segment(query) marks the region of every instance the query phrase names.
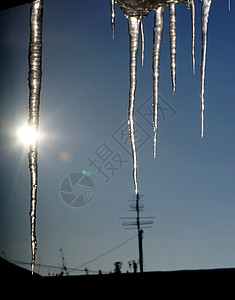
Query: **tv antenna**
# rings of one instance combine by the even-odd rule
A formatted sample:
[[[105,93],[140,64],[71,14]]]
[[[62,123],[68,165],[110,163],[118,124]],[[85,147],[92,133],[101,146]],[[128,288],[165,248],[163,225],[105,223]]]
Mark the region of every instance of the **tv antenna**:
[[[67,268],[65,264],[63,250],[62,248],[58,250],[61,252],[62,263],[61,272],[59,275],[61,276],[64,276],[64,274],[68,275]]]
[[[144,195],[142,193],[140,196],[138,192],[135,200],[129,200],[130,201],[135,201],[135,204],[131,204],[130,207],[132,212],[136,212],[136,217],[120,217],[120,219],[125,220],[125,219],[129,221],[125,221],[121,223],[125,228],[126,229],[137,229],[138,235],[138,239],[139,257],[140,271],[142,274],[143,270],[143,233],[144,233],[143,229],[152,228],[153,220],[156,217],[140,217],[140,211],[141,213],[144,209],[144,205],[140,202],[145,200],[141,199]]]

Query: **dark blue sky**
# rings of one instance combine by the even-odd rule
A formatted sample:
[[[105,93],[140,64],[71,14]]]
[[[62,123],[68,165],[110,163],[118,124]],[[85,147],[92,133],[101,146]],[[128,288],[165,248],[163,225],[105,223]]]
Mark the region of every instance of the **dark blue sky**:
[[[98,256],[133,236],[137,232],[123,229],[119,216],[135,216],[129,209],[129,199],[133,199],[134,191],[129,141],[127,137],[127,120],[129,77],[129,47],[126,18],[117,5],[115,41],[112,41],[109,0],[74,1],[55,0],[44,0],[43,53],[43,73],[41,97],[40,125],[41,139],[39,145],[39,183],[37,217],[37,230],[38,244],[37,263],[61,266],[61,254],[58,249],[63,248],[67,267],[76,267]],[[144,270],[163,270],[231,267],[235,266],[235,200],[234,174],[235,170],[234,115],[235,111],[234,92],[235,69],[234,10],[228,11],[227,1],[213,1],[210,14],[206,74],[205,111],[205,130],[204,139],[200,139],[200,47],[201,43],[200,20],[201,3],[196,2],[196,76],[192,74],[191,51],[191,24],[190,13],[184,5],[177,5],[176,93],[172,97],[169,58],[168,14],[166,9],[160,68],[160,104],[157,159],[153,159],[153,135],[151,110],[152,78],[152,38],[153,12],[144,20],[145,40],[145,63],[142,69],[140,54],[138,65],[138,83],[136,95],[137,147],[139,189],[145,200],[143,216],[155,216],[153,228],[144,231]],[[0,222],[1,226],[0,251],[6,253],[7,258],[30,262],[29,190],[28,149],[21,145],[16,136],[17,129],[28,120],[28,82],[29,4],[0,13],[0,62],[1,68],[0,111],[1,132],[0,154],[1,197],[0,204]],[[81,172],[88,174],[95,187],[95,193],[89,204],[74,208],[64,202],[60,195],[61,184],[68,175]],[[137,242],[137,238],[107,255],[87,265],[88,269],[108,271],[113,270],[115,261],[123,261],[123,272],[128,269],[128,260],[138,259]],[[87,202],[92,191],[76,184],[73,194],[82,194]],[[108,156],[101,161],[102,148]],[[40,272],[46,274],[48,270],[41,268]]]

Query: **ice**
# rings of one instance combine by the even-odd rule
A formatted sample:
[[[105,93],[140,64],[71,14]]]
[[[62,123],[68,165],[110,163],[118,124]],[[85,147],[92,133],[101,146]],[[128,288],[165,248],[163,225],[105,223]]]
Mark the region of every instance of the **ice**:
[[[191,15],[192,31],[192,60],[193,72],[195,75],[195,5],[193,0],[191,0],[189,1],[189,5],[191,8]]]
[[[112,33],[112,37],[114,40],[115,28],[115,0],[110,0],[111,10],[111,19]]]
[[[136,150],[134,126],[134,108],[136,84],[137,58],[137,54],[139,45],[139,30],[141,31],[142,49],[142,66],[144,59],[144,43],[143,20],[151,11],[155,11],[155,15],[153,35],[153,51],[152,58],[153,80],[153,118],[154,140],[154,158],[156,157],[157,147],[158,115],[159,75],[160,57],[160,53],[164,23],[164,10],[168,6],[169,22],[170,50],[170,59],[172,83],[172,91],[175,92],[176,86],[176,4],[186,4],[191,11],[192,37],[192,65],[194,75],[195,73],[195,4],[196,0],[116,0],[112,2],[112,8],[116,1],[128,20],[130,41],[130,82],[128,119],[129,124],[131,145],[133,157],[133,173],[135,185],[135,192],[138,193],[137,184],[137,167]],[[202,55],[201,60],[201,91],[200,95],[201,101],[201,138],[204,134],[204,113],[205,75],[208,23],[210,8],[212,0],[200,0],[202,3],[202,34],[201,51]],[[111,20],[114,20],[113,15],[113,9]],[[230,0],[228,3],[230,10]]]
[[[135,16],[139,18],[143,18],[147,16],[151,11],[155,9],[158,4],[159,0],[115,0],[116,3],[118,3],[121,9],[125,15],[127,17],[131,17]],[[166,0],[162,2],[167,2],[167,0]]]
[[[142,68],[144,64],[144,55],[145,45],[144,32],[143,21],[142,17],[140,21],[141,35],[141,46],[142,50],[141,48],[142,52],[141,54],[142,64]]]
[[[28,80],[29,86],[29,118],[28,123],[30,127],[36,136],[38,131],[39,123],[40,89],[41,91],[41,80],[42,48],[42,27],[43,5],[43,0],[35,0],[30,5],[30,32],[29,55],[29,76]],[[38,168],[37,162],[38,150],[38,143],[36,137],[30,145],[30,150],[28,154],[29,161],[30,177],[31,188],[30,209],[31,231],[31,242],[32,262],[31,260],[32,274],[34,270],[35,258],[37,249],[36,230],[36,216],[37,194]]]
[[[206,60],[207,44],[208,24],[209,14],[212,0],[203,0],[201,16],[201,28],[202,32],[201,51],[201,91],[200,95],[201,99],[201,135],[202,139],[204,135],[204,105],[205,99],[204,101],[205,85],[205,74]]]
[[[134,113],[135,95],[137,80],[136,76],[137,70],[137,57],[139,46],[139,40],[140,22],[140,18],[134,16],[130,16],[132,17],[128,17],[128,24],[130,52],[130,84],[129,97],[128,120],[130,137],[132,153],[133,165],[133,176],[136,196],[138,194],[137,171],[137,162],[136,143],[135,139],[134,118]]]
[[[228,6],[230,12],[231,6],[230,0],[228,0]]]
[[[164,23],[164,11],[165,7],[163,6],[159,6],[155,11],[155,18],[153,32],[153,56],[152,60],[153,76],[153,116],[154,138],[154,159],[156,156],[156,147],[157,137],[158,117],[158,105],[159,83],[159,75],[160,55],[160,51],[162,39],[162,35]]]
[[[176,68],[176,64],[175,60],[176,54],[176,18],[175,3],[170,3],[169,6],[168,15],[169,13],[169,27],[170,45],[170,52],[171,68],[172,86],[172,92],[174,95],[175,90],[175,86]]]

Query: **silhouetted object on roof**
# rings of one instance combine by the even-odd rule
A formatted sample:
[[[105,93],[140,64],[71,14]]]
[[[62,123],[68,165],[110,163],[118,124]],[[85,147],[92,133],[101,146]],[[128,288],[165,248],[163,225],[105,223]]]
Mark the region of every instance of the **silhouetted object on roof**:
[[[114,273],[119,274],[121,273],[122,262],[120,262],[118,261],[114,263],[115,269],[114,268]]]
[[[133,262],[133,265],[134,273],[137,273],[137,264],[134,260]]]
[[[130,271],[133,266],[133,272],[136,273],[137,273],[138,265],[135,260],[130,260],[132,261],[128,261],[128,262],[129,267]]]

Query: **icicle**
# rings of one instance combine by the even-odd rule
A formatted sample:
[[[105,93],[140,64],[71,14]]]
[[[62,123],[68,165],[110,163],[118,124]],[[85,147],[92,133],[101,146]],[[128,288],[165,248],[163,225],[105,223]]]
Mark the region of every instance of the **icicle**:
[[[142,52],[141,54],[142,62],[142,68],[144,64],[144,55],[145,45],[144,32],[143,21],[142,17],[140,21],[141,35],[141,44],[142,42],[141,46],[142,50],[141,48]]]
[[[29,96],[29,118],[28,122],[30,127],[34,133],[35,137],[37,136],[39,124],[39,112],[40,98],[41,80],[42,48],[42,27],[43,5],[43,0],[36,0],[31,3],[30,10],[30,32],[29,55],[29,87],[30,91]],[[31,188],[30,216],[31,220],[31,240],[32,262],[31,261],[32,273],[33,273],[35,262],[35,258],[37,249],[36,232],[36,215],[37,193],[37,189],[38,173],[37,166],[38,144],[36,137],[30,146],[30,151],[28,155],[29,161]]]
[[[139,38],[140,22],[139,18],[135,17],[128,17],[128,25],[130,44],[130,84],[129,97],[128,120],[129,128],[131,145],[133,161],[133,176],[135,188],[135,192],[137,195],[138,191],[137,176],[137,164],[136,143],[135,139],[134,120],[134,109],[135,95],[137,79],[136,80],[137,64],[137,56],[139,45]]]
[[[165,7],[161,6],[159,6],[155,11],[155,22],[153,30],[153,63],[152,61],[153,67],[153,115],[154,137],[154,159],[156,156],[156,138],[157,134],[158,116],[158,93],[159,95],[158,88],[159,75],[160,55],[160,50],[161,46],[162,36],[164,21],[164,11]]]
[[[230,0],[228,0],[228,6],[230,12],[231,6]]]
[[[194,0],[190,0],[191,11],[191,15],[192,31],[192,62],[193,70],[193,74],[195,74],[195,7]]]
[[[204,131],[204,97],[205,77],[205,71],[206,61],[207,41],[208,22],[209,16],[210,8],[212,0],[203,0],[202,8],[202,12],[201,23],[202,21],[201,27],[202,33],[201,52],[202,52],[201,57],[201,95],[200,93],[201,101],[201,136],[203,139]]]
[[[111,19],[112,33],[112,37],[114,40],[115,26],[115,0],[110,0],[111,10]]]
[[[175,89],[175,82],[176,70],[175,72],[176,66],[175,58],[176,56],[176,18],[175,3],[170,3],[169,6],[168,15],[169,13],[169,27],[170,45],[170,50],[171,68],[172,86],[172,92],[174,95]]]

